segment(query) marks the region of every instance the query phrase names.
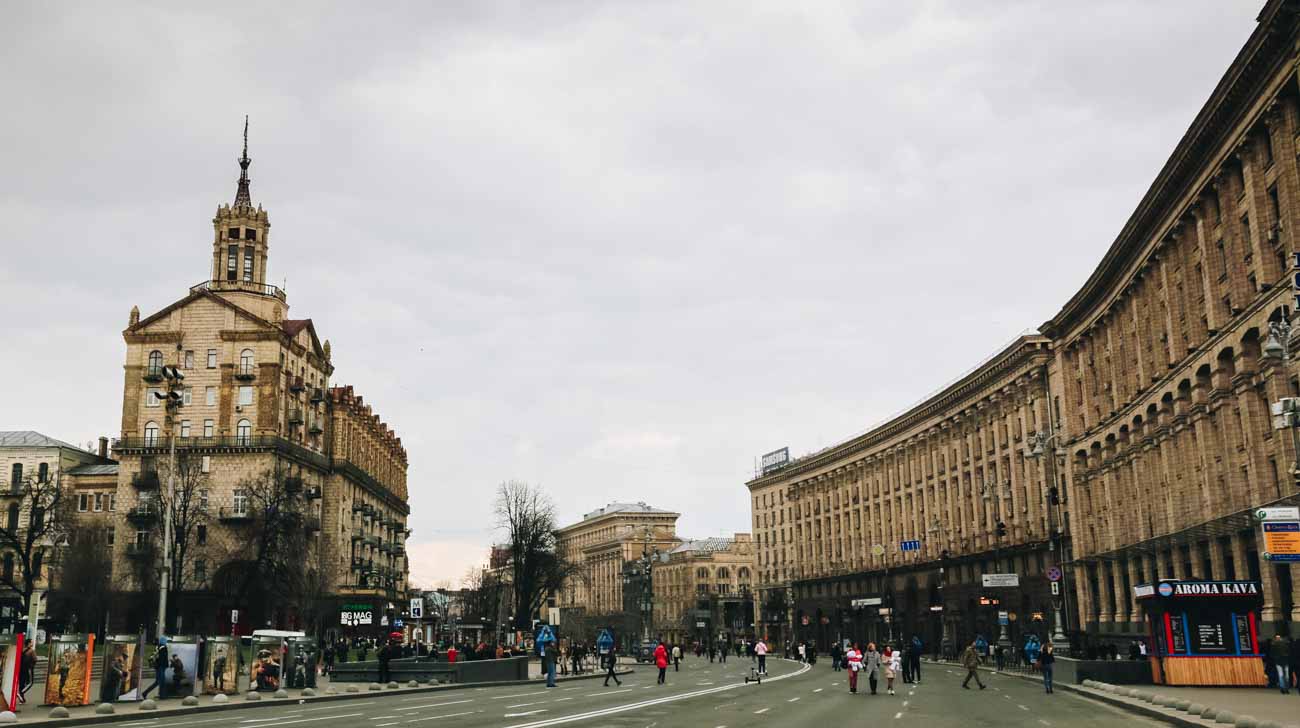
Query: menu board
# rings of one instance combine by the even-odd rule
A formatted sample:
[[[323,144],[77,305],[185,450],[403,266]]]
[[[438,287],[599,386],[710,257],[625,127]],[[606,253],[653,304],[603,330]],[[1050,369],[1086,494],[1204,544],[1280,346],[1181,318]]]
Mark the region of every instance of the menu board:
[[[1170,654],[1187,654],[1186,636],[1184,630],[1184,618],[1180,615],[1171,615],[1169,617],[1172,634],[1173,643],[1171,646]]]
[[[1193,626],[1193,637],[1195,652],[1200,653],[1226,653],[1230,651],[1228,632],[1223,623],[1210,621],[1196,621]]]
[[[1252,642],[1248,617],[1242,613],[1235,615],[1237,633],[1239,644],[1239,652],[1242,654],[1257,654],[1255,646]]]

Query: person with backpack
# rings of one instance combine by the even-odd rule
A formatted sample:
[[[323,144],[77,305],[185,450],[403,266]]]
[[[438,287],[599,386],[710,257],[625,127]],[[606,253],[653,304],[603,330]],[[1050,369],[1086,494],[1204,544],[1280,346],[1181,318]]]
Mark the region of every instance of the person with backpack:
[[[170,661],[168,655],[167,640],[166,636],[160,636],[155,650],[151,659],[151,663],[155,673],[155,682],[140,695],[142,699],[147,698],[150,692],[157,688],[159,700],[165,698],[165,673]]]

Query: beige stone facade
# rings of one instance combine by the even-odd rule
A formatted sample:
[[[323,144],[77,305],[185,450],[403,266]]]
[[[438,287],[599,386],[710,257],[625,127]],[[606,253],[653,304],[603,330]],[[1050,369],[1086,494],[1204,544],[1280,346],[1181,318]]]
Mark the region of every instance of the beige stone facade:
[[[654,508],[642,503],[613,503],[584,515],[582,520],[559,529],[557,535],[559,552],[569,561],[580,565],[583,577],[570,580],[556,600],[559,609],[582,608],[589,616],[624,612],[623,577],[624,564],[656,549],[663,554],[680,543],[675,530],[679,513]]]
[[[731,538],[717,537],[684,541],[669,551],[665,559],[655,564],[653,578],[655,634],[673,644],[706,643],[710,640],[729,642],[739,637],[753,635],[753,604],[756,568],[756,554],[751,533],[737,533]]]

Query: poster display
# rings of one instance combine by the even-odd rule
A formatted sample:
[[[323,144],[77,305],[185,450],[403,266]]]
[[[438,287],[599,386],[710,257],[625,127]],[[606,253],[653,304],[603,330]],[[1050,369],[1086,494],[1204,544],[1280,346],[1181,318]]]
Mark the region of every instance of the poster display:
[[[23,633],[0,635],[0,696],[3,700],[5,710],[14,711],[17,705],[19,673],[22,652],[25,650]]]
[[[1235,651],[1235,645],[1231,644],[1232,640],[1232,628],[1230,623],[1203,616],[1191,622],[1192,652],[1196,653],[1227,654],[1230,650]]]
[[[197,694],[197,677],[199,662],[199,639],[194,636],[181,635],[168,637],[168,665],[163,676],[167,684],[167,696],[181,696]]]
[[[1182,615],[1169,615],[1168,617],[1172,634],[1171,654],[1186,654],[1187,648],[1185,640],[1184,625],[1184,621]]]
[[[103,653],[103,663],[99,694],[99,702],[118,702],[135,701],[140,699],[144,649],[141,635],[137,634],[107,636],[101,649]]]
[[[90,687],[95,635],[73,634],[56,636],[49,642],[49,648],[44,698],[45,705],[80,706],[90,704]]]
[[[317,666],[319,662],[319,649],[316,638],[310,637],[292,637],[288,639],[289,656],[288,687],[295,688],[317,687]]]
[[[1234,614],[1235,621],[1235,625],[1237,632],[1239,652],[1243,654],[1257,654],[1256,646],[1252,641],[1252,636],[1249,619],[1246,614]]]
[[[252,644],[254,656],[251,664],[250,675],[250,690],[267,691],[275,691],[281,687],[281,681],[284,652],[281,640],[277,637],[253,637]]]
[[[210,695],[221,694],[232,695],[238,693],[238,656],[235,638],[227,636],[214,636],[207,638],[205,647],[203,677],[203,692]]]

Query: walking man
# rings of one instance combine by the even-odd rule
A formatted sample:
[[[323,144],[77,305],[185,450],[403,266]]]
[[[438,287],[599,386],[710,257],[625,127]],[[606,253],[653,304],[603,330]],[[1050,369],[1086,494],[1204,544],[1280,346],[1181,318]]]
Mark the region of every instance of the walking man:
[[[152,659],[152,665],[155,671],[155,682],[142,694],[141,698],[146,698],[154,689],[158,690],[159,699],[165,698],[165,672],[169,664],[166,636],[159,636],[158,645]]]
[[[962,684],[963,689],[969,689],[968,683],[973,677],[981,691],[986,687],[982,682],[978,674],[978,669],[981,662],[980,655],[977,647],[977,643],[973,641],[962,653],[960,659],[961,664],[967,669],[967,675]]]
[[[921,682],[921,658],[924,648],[923,642],[918,635],[913,635],[912,640],[912,647],[911,658],[913,662],[912,667],[912,676],[914,683],[919,685]]]
[[[768,647],[763,639],[759,639],[755,641],[754,652],[756,656],[758,665],[758,673],[761,675],[766,675],[766,660],[768,651]]]
[[[1277,682],[1282,694],[1289,694],[1290,678],[1290,645],[1287,639],[1279,634],[1274,636],[1269,645],[1269,654],[1274,663],[1277,677]]]
[[[834,672],[840,671],[841,667],[840,657],[841,651],[840,643],[838,640],[832,644],[829,654],[832,660],[832,667]]]
[[[678,672],[680,668],[680,664],[682,653],[680,645],[675,644],[672,649],[672,656],[674,667],[674,671]]]
[[[1043,677],[1045,692],[1049,694],[1053,693],[1053,672],[1055,659],[1054,654],[1054,647],[1050,642],[1045,645],[1040,657],[1040,661]],[[1282,692],[1286,693],[1285,688]]]
[[[605,661],[606,671],[604,682],[604,686],[608,687],[608,683],[611,678],[615,681],[616,685],[622,685],[616,674],[617,658],[616,647],[612,643],[606,654],[601,658]]]

